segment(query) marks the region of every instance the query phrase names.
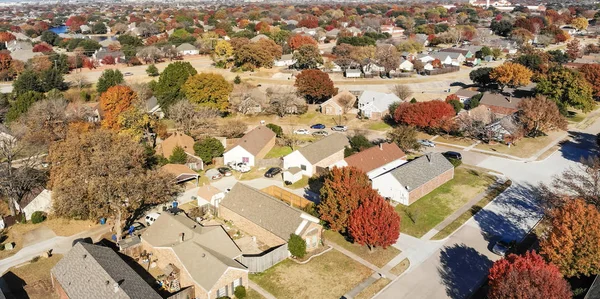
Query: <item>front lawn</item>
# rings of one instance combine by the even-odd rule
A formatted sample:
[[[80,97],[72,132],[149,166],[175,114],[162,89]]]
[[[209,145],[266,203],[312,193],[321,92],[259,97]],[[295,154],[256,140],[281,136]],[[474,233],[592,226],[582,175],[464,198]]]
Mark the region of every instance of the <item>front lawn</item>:
[[[528,158],[534,155],[539,151],[564,134],[564,131],[558,131],[556,132],[551,132],[546,136],[542,136],[534,138],[525,138],[518,140],[515,144],[510,147],[506,145],[497,143],[498,144],[479,144],[474,148],[485,150],[506,154],[516,156],[522,158]]]
[[[47,299],[58,298],[52,288],[52,284],[50,275],[50,271],[62,257],[62,255],[56,254],[48,258],[37,258],[34,262],[18,267],[10,268],[2,277],[6,282],[13,293],[18,298]]]
[[[285,156],[289,154],[294,150],[288,146],[278,146],[276,145],[266,154],[264,158],[266,159],[273,158],[277,158]]]
[[[355,298],[356,299],[369,299],[373,298],[374,295],[380,291],[392,281],[386,278],[379,278],[379,279],[369,286],[361,291]]]
[[[401,216],[401,232],[417,237],[421,237],[430,230],[477,195],[485,190],[495,181],[493,177],[483,172],[465,168],[466,167],[459,167],[455,169],[455,175],[453,179],[418,200],[410,206],[406,206],[399,204],[396,208],[397,213]]]
[[[391,245],[387,249],[377,248],[374,252],[370,252],[367,246],[363,246],[355,243],[351,243],[346,240],[344,236],[336,232],[328,230],[324,230],[324,237],[327,241],[332,242],[355,254],[378,267],[382,267],[399,254],[402,252]]]
[[[473,140],[468,138],[462,138],[451,136],[443,136],[441,135],[439,136],[433,140],[434,143],[439,142],[451,144],[468,147],[469,146],[477,142]]]
[[[306,264],[299,264],[291,260],[287,260],[283,261],[262,273],[254,274],[249,275],[251,280],[279,299],[316,298],[339,298],[349,291],[372,274],[372,270],[353,260],[336,250],[332,250],[322,255],[314,258]]]
[[[368,125],[368,129],[371,130],[382,131],[386,131],[392,128],[391,126],[386,123],[382,121],[378,121],[380,122],[373,122]]]

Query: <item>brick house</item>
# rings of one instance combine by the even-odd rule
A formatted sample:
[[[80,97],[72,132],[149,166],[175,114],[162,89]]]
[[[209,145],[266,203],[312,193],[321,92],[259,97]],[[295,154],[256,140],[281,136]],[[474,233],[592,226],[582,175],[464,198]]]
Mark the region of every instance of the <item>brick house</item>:
[[[162,297],[120,257],[118,253],[107,247],[90,244],[83,242],[79,242],[50,270],[52,285],[60,299],[81,299],[98,298],[131,299],[135,298],[144,299],[161,299]]]
[[[356,98],[353,94],[348,91],[343,91],[326,101],[320,105],[320,110],[322,114],[329,115],[342,115],[349,109],[353,107],[355,102],[356,102]],[[339,100],[346,98],[350,100],[348,103],[343,103]]]
[[[283,168],[287,170],[290,169],[300,168],[302,175],[308,176],[312,176],[320,171],[320,169],[326,169],[335,166],[344,166],[344,150],[346,146],[349,146],[348,138],[344,135],[339,133],[334,133],[316,142],[312,143],[289,154],[283,158]],[[288,177],[284,171],[284,180],[288,180]]]
[[[225,165],[231,162],[238,163],[243,162],[250,166],[254,166],[256,160],[261,159],[272,149],[275,144],[276,138],[276,134],[271,129],[261,125],[248,132],[241,138],[237,142],[234,146],[226,151],[223,155]]]
[[[372,183],[373,189],[377,190],[380,195],[393,201],[405,205],[410,205],[419,199],[450,180],[454,178],[454,166],[440,153],[429,153],[384,174],[372,179]]]
[[[370,179],[372,179],[393,169],[407,162],[406,159],[406,154],[394,143],[380,143],[379,145],[362,151],[345,158],[346,166],[356,167],[365,172]]]
[[[510,115],[518,111],[518,105],[522,100],[522,98],[514,97],[511,95],[504,95],[500,93],[495,93],[485,92],[480,100],[480,106],[486,107],[490,111],[496,114],[505,116]]]
[[[241,251],[221,226],[203,226],[193,221],[183,214],[174,215],[165,211],[141,236],[141,250],[151,253],[151,259],[155,262],[157,267],[165,272],[169,269],[177,269],[177,280],[181,288],[194,286],[195,298],[204,299],[212,299],[224,296],[232,296],[235,287],[242,285],[248,287],[248,269],[235,259],[241,256]]]
[[[238,182],[225,197],[219,206],[219,216],[224,219],[230,221],[237,227],[248,234],[254,236],[263,243],[272,248],[287,243],[291,234],[296,234],[303,238],[306,242],[308,251],[318,248],[321,242],[322,227],[319,223],[319,219],[291,206],[284,202],[263,192]]]

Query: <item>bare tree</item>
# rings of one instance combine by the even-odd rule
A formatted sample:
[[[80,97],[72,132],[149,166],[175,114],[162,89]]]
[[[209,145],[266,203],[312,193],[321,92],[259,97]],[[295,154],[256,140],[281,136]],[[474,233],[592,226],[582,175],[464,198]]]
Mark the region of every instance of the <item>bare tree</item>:
[[[23,140],[33,145],[39,145],[46,149],[52,142],[66,138],[67,131],[69,123],[74,120],[83,120],[75,115],[67,115],[67,102],[63,99],[57,99],[55,100],[47,99],[35,103],[29,108],[26,114],[21,117],[16,125],[21,125],[25,128]]]
[[[85,76],[81,73],[76,73],[71,76],[71,81],[70,79],[71,85],[76,86],[81,92],[81,89],[89,85],[89,82]]]
[[[155,46],[147,46],[149,47],[144,47],[138,50],[137,55],[140,58],[147,64],[150,63],[155,63],[160,59],[162,54],[164,54]]]
[[[137,95],[138,100],[136,104],[139,107],[144,107],[145,109],[146,101],[149,99],[153,96],[153,92],[148,83],[130,83],[129,86]]]
[[[128,26],[125,24],[121,23],[117,23],[112,27],[111,31],[116,34],[121,34],[127,31],[128,30]]]
[[[413,92],[411,88],[407,85],[397,84],[392,87],[392,92],[402,100],[404,101],[411,96],[412,96]]]
[[[551,207],[561,205],[566,200],[574,197],[583,199],[588,203],[600,208],[600,158],[591,155],[590,157],[581,159],[581,163],[576,167],[572,167],[566,170],[561,174],[554,177],[552,184],[553,190],[546,187],[550,192],[545,196]]]
[[[397,50],[393,45],[383,45],[377,47],[375,54],[375,59],[377,64],[385,69],[385,73],[388,75],[392,70],[396,70],[399,67],[401,58],[400,54]]]
[[[228,122],[221,125],[219,130],[221,135],[228,138],[238,138],[242,137],[248,128],[248,127],[244,122],[237,120],[233,120]]]
[[[180,129],[187,133],[214,125],[216,119],[219,115],[218,110],[199,106],[191,103],[187,100],[183,99],[170,106],[168,110],[168,115],[169,119],[173,120]]]
[[[352,107],[355,101],[355,97],[353,95],[349,94],[343,94],[338,97],[337,102],[341,105],[343,110],[343,114],[346,114]]]

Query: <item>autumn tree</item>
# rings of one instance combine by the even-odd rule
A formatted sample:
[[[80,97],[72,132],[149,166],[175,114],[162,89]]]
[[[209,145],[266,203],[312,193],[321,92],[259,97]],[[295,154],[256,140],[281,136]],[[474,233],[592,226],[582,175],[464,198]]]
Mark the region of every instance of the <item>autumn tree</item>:
[[[8,32],[0,32],[0,42],[4,43],[7,42],[15,40],[16,38],[12,33]]]
[[[515,88],[516,87],[528,85],[533,74],[531,71],[524,66],[517,63],[507,62],[502,65],[495,68],[490,72],[490,78],[498,83],[502,89],[506,86]]]
[[[293,58],[296,62],[295,63],[296,68],[303,69],[314,69],[321,64],[323,64],[323,60],[317,46],[311,44],[307,44],[299,47],[293,54]]]
[[[396,70],[399,66],[401,57],[395,46],[389,45],[383,45],[376,48],[375,56],[375,60],[379,66],[384,67],[386,75],[389,75],[392,70]]]
[[[156,116],[147,113],[143,110],[137,107],[131,107],[118,115],[117,124],[122,134],[129,136],[134,140],[138,142],[144,140],[149,141],[149,145],[154,143],[153,133],[158,130],[158,120]]]
[[[224,40],[219,40],[215,45],[214,50],[212,56],[213,60],[217,62],[222,61],[228,60],[232,57],[234,52],[233,48],[229,42]]]
[[[451,105],[442,101],[426,101],[428,102],[408,103],[401,103],[393,114],[396,122],[415,127],[426,129],[439,130],[437,129],[447,130],[448,123],[455,115],[455,110]]]
[[[320,70],[312,69],[304,70],[296,77],[295,86],[299,95],[303,96],[311,103],[321,102],[330,98],[336,94],[337,90],[334,86],[333,82],[328,75]]]
[[[548,98],[557,102],[560,108],[563,107],[573,107],[588,112],[592,110],[595,105],[592,95],[593,95],[593,88],[584,77],[583,73],[578,73],[563,67],[560,68],[552,69],[548,74],[540,79],[536,87],[536,93],[547,96]]]
[[[126,219],[138,219],[147,206],[167,202],[175,198],[177,194],[177,188],[173,183],[174,177],[162,171],[151,171],[144,168],[146,164],[146,156],[143,146],[130,138],[111,131],[101,129],[87,132],[70,132],[65,140],[54,143],[51,147],[47,158],[51,165],[49,186],[53,192],[53,212],[60,217],[84,219],[97,219],[110,216],[114,219],[116,236],[119,241],[122,230],[122,221]]]
[[[229,96],[233,88],[230,83],[227,82],[222,75],[210,73],[201,73],[189,77],[183,86],[182,89],[188,100],[201,106],[219,109],[221,111],[226,111],[229,106]]]
[[[67,129],[70,122],[78,120],[76,115],[67,116],[66,110],[67,108],[67,102],[62,98],[52,98],[48,97],[48,99],[44,99],[37,102],[33,103],[26,113],[21,116],[18,123],[24,127],[26,132],[22,139],[28,143],[47,149],[51,143],[66,138]]]
[[[583,30],[587,29],[588,25],[589,25],[588,20],[584,17],[579,17],[571,20],[571,23],[575,28],[579,30]]]
[[[52,46],[44,42],[42,42],[37,44],[33,47],[32,52],[39,52],[43,53],[52,52],[53,50]]]
[[[583,275],[586,276],[596,275],[600,273],[600,214],[596,206],[587,203],[580,199],[574,199],[567,202],[564,206],[554,209],[550,213],[552,227],[549,233],[540,243],[541,253],[546,257],[548,261],[556,265],[565,276],[570,277]]]
[[[555,130],[567,130],[567,121],[563,115],[562,116],[555,102],[543,96],[538,96],[534,98],[527,98],[523,100],[517,105],[521,112],[519,116],[519,120],[529,135],[535,137],[547,132]]]
[[[489,288],[488,298],[493,299],[530,299],[534,298],[541,299],[547,298],[566,299],[572,297],[570,287],[555,265],[546,263],[541,256],[532,251],[522,256],[511,254],[506,257],[495,262],[489,272],[488,276],[490,289]]]
[[[578,58],[580,58],[583,54],[579,39],[575,38],[567,44],[567,48],[566,53],[570,60],[573,61]]]
[[[274,62],[274,58],[271,53],[266,51],[260,47],[258,43],[249,43],[241,46],[238,50],[234,52],[234,56],[235,64],[240,67],[244,70],[253,70],[260,67],[266,67],[271,68]]]
[[[354,167],[346,167],[342,168],[334,167],[325,177],[323,185],[320,191],[321,197],[321,201],[317,207],[321,219],[326,222],[331,230],[342,232],[346,232],[351,214],[359,205],[362,200],[373,193],[370,180],[362,170]]]
[[[400,217],[393,207],[382,198],[375,190],[371,189],[371,192],[367,192],[366,196],[360,198],[361,203],[357,208],[352,211],[349,221],[348,231],[354,242],[362,245],[366,245],[372,251],[379,246],[385,249],[389,246],[396,243],[400,233]]]
[[[585,64],[578,70],[580,71],[591,86],[596,97],[600,97],[600,64]]]
[[[269,53],[271,60],[277,60],[281,58],[282,54],[282,47],[274,42],[272,39],[260,39],[259,41],[255,42],[256,45],[265,52]]]
[[[410,97],[413,93],[412,88],[411,90],[410,86],[401,84],[397,84],[392,87],[392,92],[401,100],[405,100]]]
[[[317,41],[310,36],[308,35],[300,34],[296,34],[289,37],[288,42],[289,47],[293,50],[299,49],[302,46],[307,44],[316,46],[318,45]]]
[[[137,97],[137,95],[129,86],[118,85],[109,88],[106,92],[101,95],[100,100],[100,106],[104,114],[102,121],[102,126],[109,129],[116,130],[120,129],[119,122],[119,115],[125,111],[131,108]]]
[[[97,85],[97,93],[101,94],[108,90],[111,87],[122,84],[124,83],[124,79],[123,75],[119,70],[107,69],[102,74],[98,80]]]
[[[399,125],[387,133],[387,139],[397,144],[399,148],[406,152],[413,151],[418,151],[421,147],[417,140],[417,132],[414,127],[402,125]]]
[[[197,74],[196,69],[188,62],[182,62],[178,61],[168,65],[160,75],[158,81],[153,89],[154,93],[157,98],[160,105],[165,109],[172,105],[178,100],[184,98],[185,94],[182,87],[189,77]]]
[[[207,137],[194,144],[194,151],[197,156],[201,158],[204,163],[211,164],[215,157],[219,157],[223,155],[225,149],[222,143],[217,139],[213,137]]]

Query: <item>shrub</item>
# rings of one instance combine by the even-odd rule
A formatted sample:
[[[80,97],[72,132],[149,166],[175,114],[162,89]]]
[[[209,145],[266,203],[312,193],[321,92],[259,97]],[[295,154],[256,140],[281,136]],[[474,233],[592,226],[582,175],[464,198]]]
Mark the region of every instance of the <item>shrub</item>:
[[[233,82],[235,83],[233,84],[240,84],[241,82],[241,78],[239,76],[239,75],[235,77]]]
[[[240,286],[235,287],[234,292],[235,297],[239,299],[241,299],[245,298],[247,294],[246,293],[246,289],[245,287],[240,285]]]
[[[31,217],[31,222],[34,224],[40,223],[44,221],[46,219],[45,214],[44,212],[40,211],[34,211]]]
[[[146,69],[146,73],[150,76],[152,77],[159,76],[159,72],[157,68],[154,64],[152,64]]]
[[[288,249],[292,255],[292,256],[300,258],[303,258],[306,254],[306,242],[299,236],[295,234],[291,234],[288,243]]]
[[[37,262],[40,258],[40,256],[36,256],[29,261],[32,263],[33,263]]]
[[[271,123],[267,124],[266,127],[270,129],[275,133],[278,138],[282,136],[283,136],[283,130],[281,126]]]
[[[413,97],[410,101],[410,103],[417,103],[417,102],[416,98]]]

